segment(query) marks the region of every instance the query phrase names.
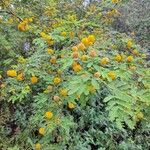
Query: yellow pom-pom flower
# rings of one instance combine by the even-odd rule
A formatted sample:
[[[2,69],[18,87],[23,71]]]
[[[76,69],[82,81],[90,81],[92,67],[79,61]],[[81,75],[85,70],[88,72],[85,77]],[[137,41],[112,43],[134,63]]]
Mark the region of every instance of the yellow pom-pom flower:
[[[138,120],[142,120],[144,117],[144,116],[142,112],[138,112],[136,115],[136,117]]]
[[[24,79],[23,73],[21,73],[17,75],[17,80],[19,81],[23,81]]]
[[[119,0],[112,0],[112,3],[116,3],[115,4],[119,2]]]
[[[133,53],[131,54],[138,55],[138,53],[139,53],[137,49],[135,49],[131,52]]]
[[[38,82],[38,78],[36,76],[32,76],[31,79],[30,79],[32,84],[34,84]]]
[[[132,40],[128,40],[127,43],[127,48],[129,48],[130,49],[133,45]]]
[[[50,61],[52,64],[56,64],[57,60],[55,56],[54,56],[52,57],[51,57]]]
[[[51,119],[53,117],[53,113],[50,111],[49,111],[45,113],[45,118],[47,119]]]
[[[91,50],[89,53],[90,56],[92,57],[96,57],[97,56],[97,52],[95,50]]]
[[[74,103],[70,102],[68,104],[68,108],[70,109],[74,109],[76,107]]]
[[[75,51],[78,51],[78,47],[77,46],[73,46],[72,49],[73,53]]]
[[[98,72],[96,72],[94,75],[95,78],[98,78],[102,75]]]
[[[12,77],[16,77],[17,75],[17,71],[15,70],[8,70],[7,72],[7,76]]]
[[[63,96],[67,96],[68,92],[67,89],[61,89],[60,91],[60,95]]]
[[[116,78],[116,76],[115,72],[111,71],[108,73],[108,76],[113,80],[117,79]]]
[[[82,68],[80,64],[75,65],[73,66],[73,70],[76,72],[78,72],[82,70]]]
[[[54,50],[49,48],[47,50],[48,55],[49,54],[53,54],[54,52]]]
[[[89,92],[94,93],[96,92],[96,90],[94,86],[92,85],[91,84],[88,88]]]
[[[26,59],[22,58],[24,57],[19,57],[17,61],[19,62],[17,63],[22,63],[20,64],[26,63]]]
[[[44,135],[45,133],[45,128],[39,128],[39,134]]]
[[[33,22],[33,18],[28,18],[28,22]]]
[[[127,62],[132,62],[134,60],[133,56],[128,56],[127,58]]]
[[[146,54],[141,54],[141,57],[144,59],[147,57]]]
[[[84,45],[86,46],[90,45],[89,44],[88,38],[84,38],[81,40]]]
[[[61,82],[61,78],[57,77],[56,76],[53,80],[54,84],[56,84],[56,85],[60,83]]]
[[[67,33],[65,32],[61,32],[61,34],[60,35],[65,37],[66,35],[67,37]]]
[[[132,71],[135,71],[137,69],[136,66],[131,66],[128,68]]]
[[[109,58],[105,57],[103,58],[102,59],[100,62],[101,65],[105,65],[109,63]]]
[[[39,143],[38,142],[35,146],[35,150],[40,150],[41,148],[41,144]]]
[[[46,33],[42,32],[41,31],[40,35],[43,39],[44,38],[46,37]]]
[[[121,62],[122,60],[122,56],[119,54],[118,53],[115,57],[115,59],[117,62]]]
[[[79,49],[83,51],[86,49],[85,45],[83,43],[79,43],[78,46]]]
[[[87,61],[88,57],[87,55],[82,55],[81,57],[81,61]]]
[[[95,36],[93,35],[89,35],[88,38],[88,42],[90,43],[94,43],[95,41]]]

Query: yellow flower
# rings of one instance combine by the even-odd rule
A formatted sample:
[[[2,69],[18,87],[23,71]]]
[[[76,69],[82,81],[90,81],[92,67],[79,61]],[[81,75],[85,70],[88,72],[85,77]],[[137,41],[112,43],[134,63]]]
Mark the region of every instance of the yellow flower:
[[[30,92],[31,91],[30,86],[26,85],[24,89],[26,92]]]
[[[28,18],[29,23],[30,22],[33,22],[33,18]]]
[[[137,70],[136,69],[136,66],[130,66],[129,69],[133,71]]]
[[[45,133],[45,128],[39,128],[39,134],[44,135]]]
[[[21,74],[18,74],[17,79],[19,81],[23,81],[24,79],[23,73],[19,73]]]
[[[67,96],[68,94],[68,93],[67,89],[61,89],[60,91],[60,95],[63,96]]]
[[[132,62],[134,60],[133,56],[128,56],[127,58],[127,62]]]
[[[51,57],[50,61],[52,64],[56,64],[57,59],[56,58],[54,55],[53,57]]]
[[[70,102],[68,104],[68,108],[73,109],[76,107],[74,103]]]
[[[55,42],[51,39],[52,40],[47,40],[47,42],[50,46],[54,45]]]
[[[73,70],[76,72],[78,72],[82,70],[82,68],[80,64],[76,64],[78,65],[73,66]]]
[[[32,84],[34,84],[38,82],[38,78],[36,76],[32,76],[31,79],[30,79]]]
[[[53,80],[54,84],[56,84],[56,85],[60,83],[61,82],[61,78],[57,77],[56,76]]]
[[[62,118],[59,117],[55,118],[55,122],[58,126],[60,124],[61,120],[61,119]]]
[[[43,91],[43,93],[48,94],[49,92],[47,89]]]
[[[112,15],[111,11],[109,11],[105,14],[109,17],[113,16]],[[104,19],[107,21],[107,18]]]
[[[14,18],[9,18],[8,21],[9,24],[12,24],[14,20],[12,19]]]
[[[22,58],[24,57],[19,57],[17,61],[19,62],[17,63],[22,63],[20,64],[26,63],[26,59]]]
[[[91,93],[95,93],[96,91],[95,87],[92,85],[88,87],[88,88]]]
[[[95,78],[98,78],[102,75],[98,72],[96,72],[94,75]]]
[[[136,114],[137,119],[141,120],[142,118],[143,120],[144,116],[142,112],[140,112]]]
[[[45,118],[50,119],[53,117],[53,113],[50,111],[49,111],[45,113]]]
[[[117,79],[116,78],[116,76],[115,72],[111,71],[108,73],[108,76],[113,80]]]
[[[65,37],[66,35],[67,37],[67,33],[65,32],[61,32],[61,34],[60,35]]]
[[[147,57],[146,54],[143,54],[140,56],[144,59]]]
[[[97,52],[95,50],[91,50],[89,54],[91,57],[96,57],[97,56]]]
[[[90,43],[94,43],[95,41],[95,36],[93,35],[89,35],[88,38],[88,42]]]
[[[135,55],[137,55],[139,53],[137,49],[135,49],[131,52]]]
[[[75,51],[78,51],[78,47],[77,46],[73,46],[72,49],[73,53]]]
[[[55,95],[53,98],[53,99],[55,102],[59,102],[60,98],[59,96]]]
[[[83,51],[84,50],[86,49],[85,45],[83,43],[79,43],[78,46],[79,49]]]
[[[114,9],[110,12],[112,12],[112,15],[116,15],[119,14],[118,10],[116,9]]]
[[[16,77],[17,75],[17,74],[16,70],[8,70],[7,72],[7,76],[12,77]]]
[[[49,48],[47,50],[48,55],[49,54],[53,54],[54,52],[54,50]]]
[[[19,25],[18,23],[18,30],[23,31],[25,31],[25,25],[20,23]]]
[[[38,142],[35,146],[35,150],[40,150],[41,148],[41,144],[39,143]]]
[[[51,44],[52,38],[50,35],[47,35],[43,38],[49,43],[47,44]]]
[[[129,48],[130,49],[133,45],[132,40],[128,40],[127,43],[127,48]]]
[[[24,31],[28,30],[28,26],[26,22],[24,20],[22,23],[21,21],[18,25],[18,30],[20,31]]]
[[[47,94],[53,91],[53,88],[50,84],[45,91],[43,92]]]
[[[112,3],[118,3],[120,1],[118,0],[112,0]]]
[[[122,56],[119,54],[118,53],[115,57],[115,59],[117,62],[121,62],[122,60]]]
[[[105,65],[109,63],[109,58],[105,57],[103,58],[102,59],[100,62],[101,65]]]
[[[75,61],[72,63],[72,67],[74,67],[79,64]]]
[[[46,33],[42,32],[41,31],[40,35],[43,39],[44,38],[46,37]]]
[[[63,96],[67,96],[68,92],[67,89],[61,89],[60,91],[60,95]]]
[[[61,69],[58,69],[57,73],[60,75],[63,73]]]
[[[72,39],[75,35],[75,33],[74,32],[70,32],[70,36]]]
[[[29,22],[28,18],[26,18],[22,21],[25,23],[28,23]]]
[[[77,51],[76,51],[72,53],[72,57],[74,58],[78,58],[79,54]]]
[[[82,61],[87,61],[88,57],[87,55],[82,55],[81,58]]]
[[[90,45],[89,44],[88,38],[84,38],[81,40],[84,45],[86,46]]]

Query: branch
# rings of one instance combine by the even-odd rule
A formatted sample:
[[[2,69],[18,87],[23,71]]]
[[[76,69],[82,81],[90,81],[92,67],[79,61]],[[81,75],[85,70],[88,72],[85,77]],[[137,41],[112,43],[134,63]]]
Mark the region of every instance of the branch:
[[[0,10],[0,13],[6,13],[16,17],[17,18],[21,21],[23,21],[23,19],[15,14],[14,12],[5,10]]]

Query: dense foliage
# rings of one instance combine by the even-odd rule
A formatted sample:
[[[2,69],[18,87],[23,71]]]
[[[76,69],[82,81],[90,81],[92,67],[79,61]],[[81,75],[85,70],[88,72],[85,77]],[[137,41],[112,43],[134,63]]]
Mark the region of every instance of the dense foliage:
[[[0,96],[1,115],[0,124],[1,127],[0,148],[4,150],[29,150],[33,149],[54,150],[103,150],[108,149],[112,150],[117,149],[134,149],[139,150],[148,149],[150,146],[150,75],[149,63],[146,58],[147,49],[136,42],[137,37],[131,36],[125,33],[114,30],[114,25],[118,19],[122,16],[119,9],[129,4],[128,0],[116,0],[94,1],[86,2],[82,0],[44,0],[40,1],[36,0],[2,0],[0,11],[1,15],[0,22],[0,87],[1,91]]]

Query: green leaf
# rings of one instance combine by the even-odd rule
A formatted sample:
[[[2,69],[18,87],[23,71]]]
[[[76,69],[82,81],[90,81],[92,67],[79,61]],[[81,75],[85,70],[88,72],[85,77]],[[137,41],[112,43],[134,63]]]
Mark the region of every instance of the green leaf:
[[[99,89],[100,86],[97,80],[96,79],[92,79],[91,83],[94,87],[95,89]]]

